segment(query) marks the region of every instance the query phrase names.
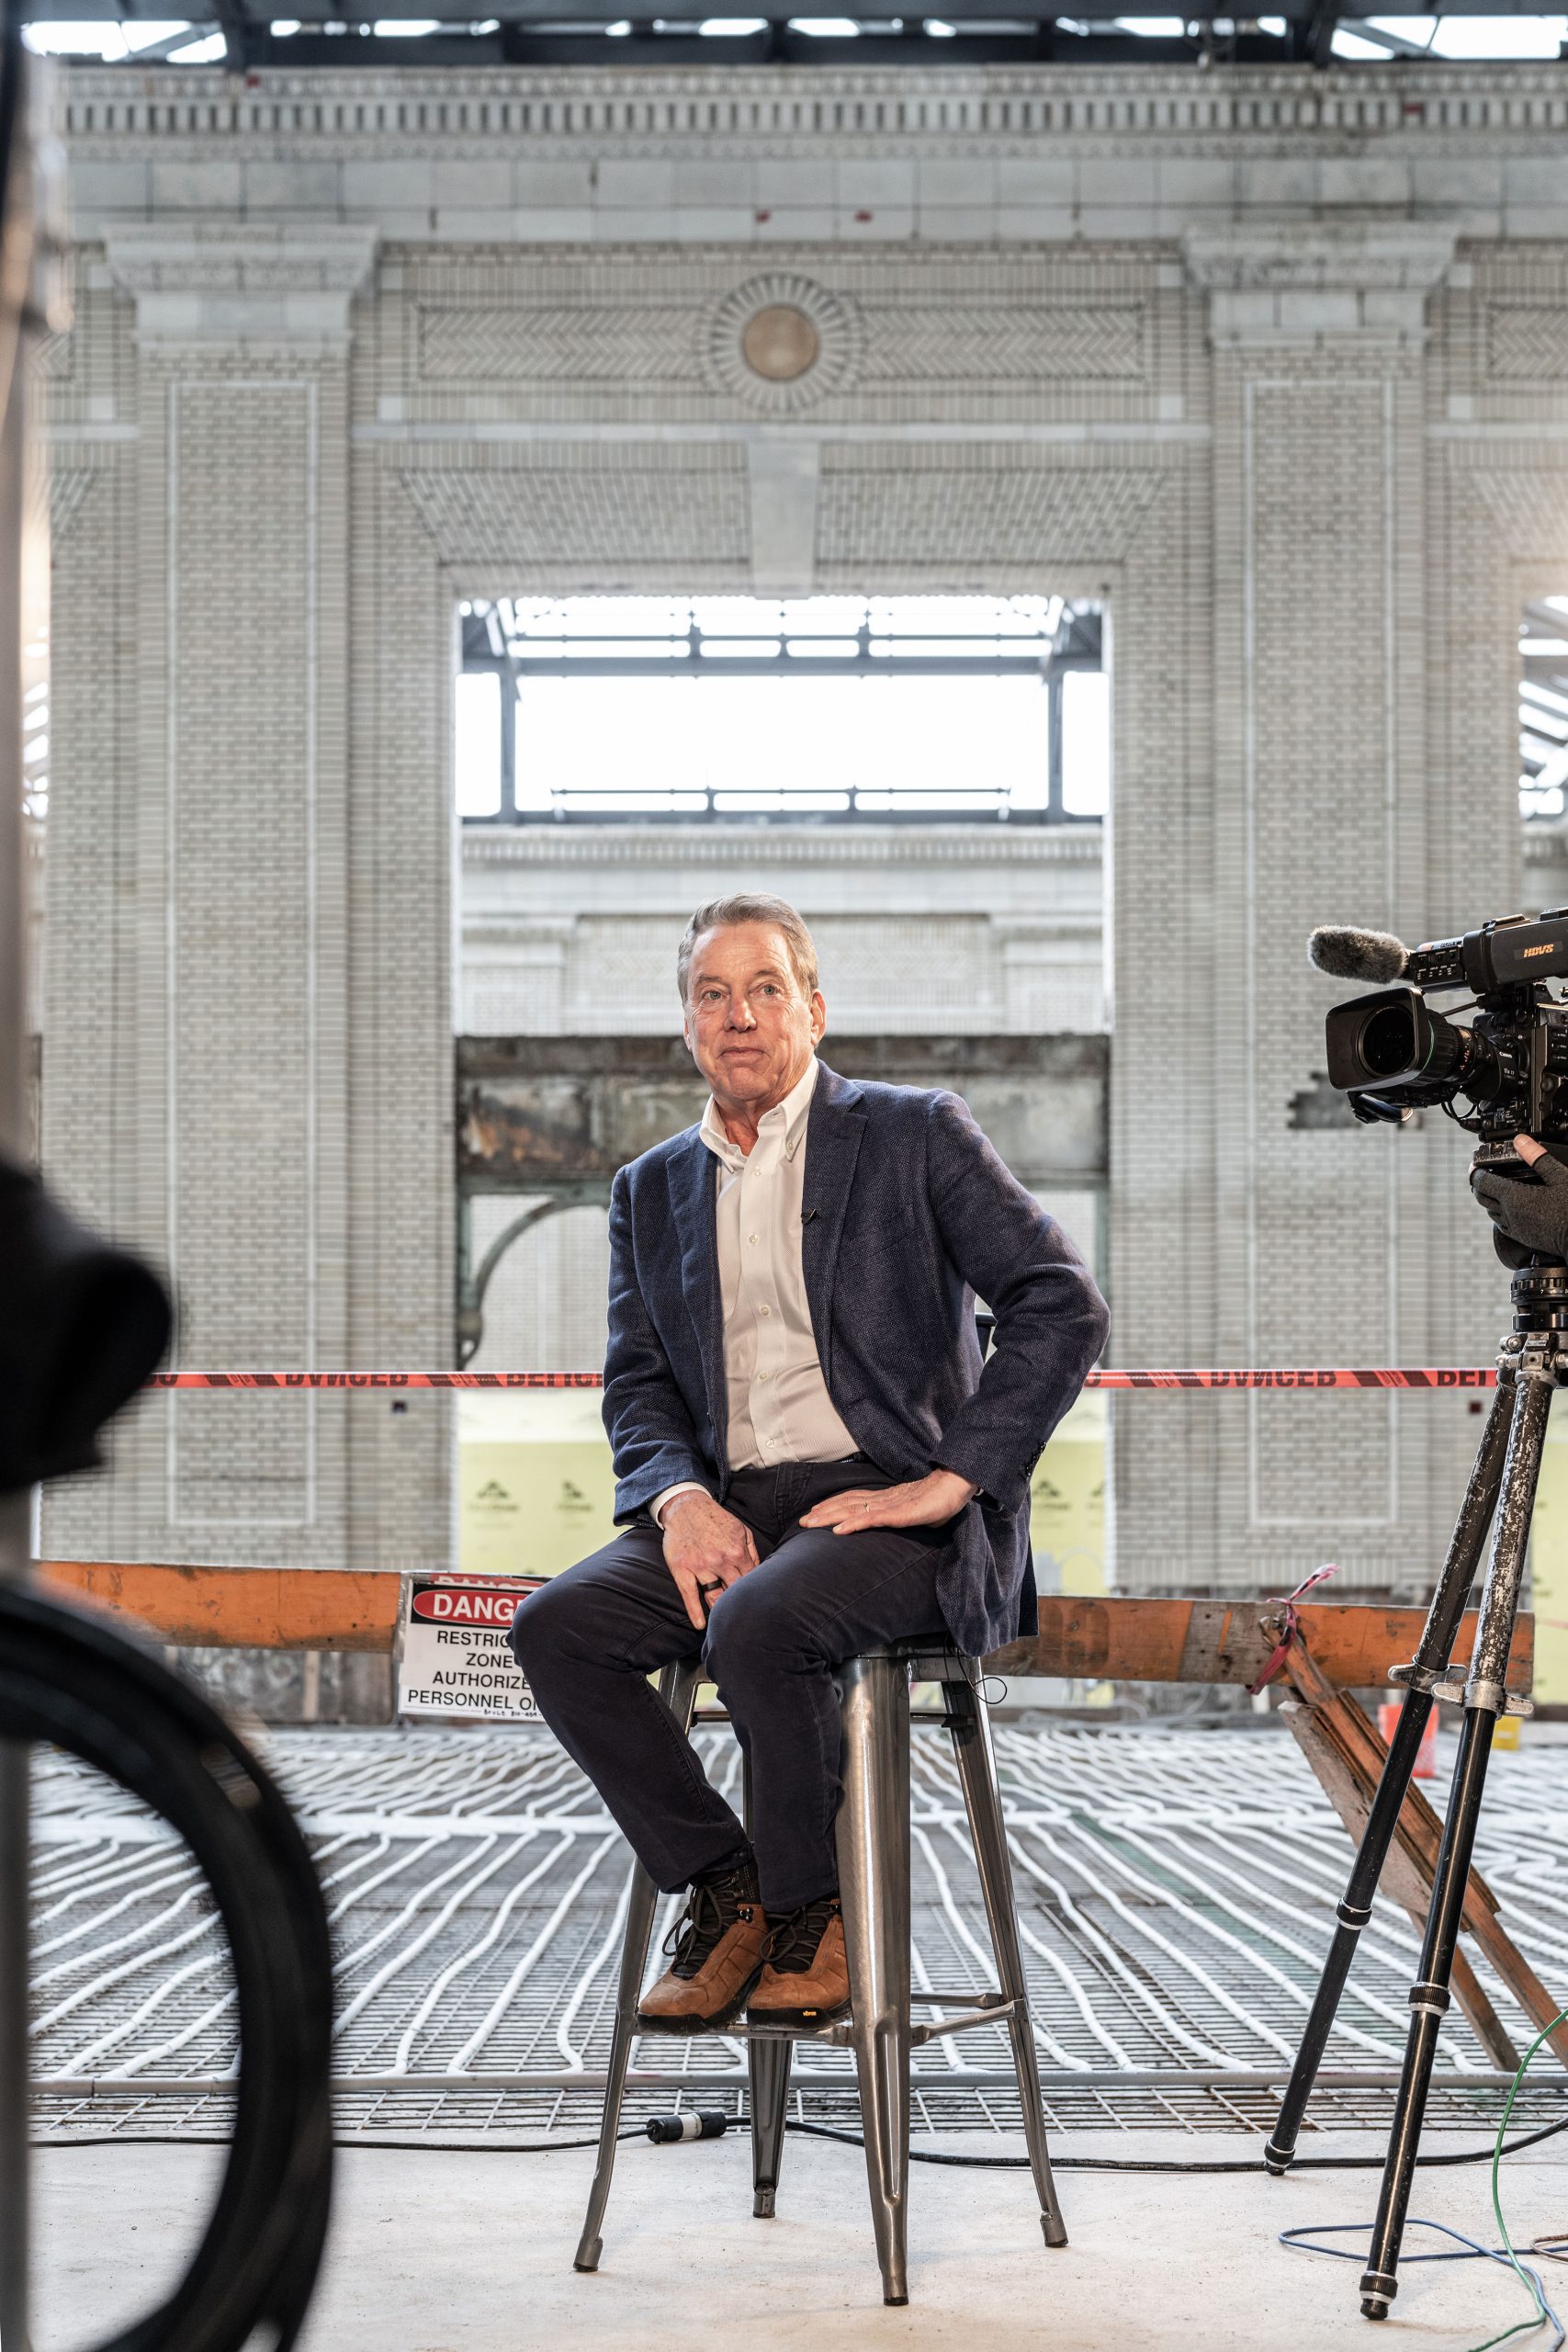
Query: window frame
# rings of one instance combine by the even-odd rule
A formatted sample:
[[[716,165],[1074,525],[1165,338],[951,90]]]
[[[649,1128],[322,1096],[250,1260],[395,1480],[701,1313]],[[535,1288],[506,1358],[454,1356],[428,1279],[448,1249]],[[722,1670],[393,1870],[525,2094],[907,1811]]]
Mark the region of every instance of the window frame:
[[[737,642],[728,632],[703,632],[690,610],[683,653],[650,650],[670,645],[671,638],[650,639],[648,655],[626,653],[627,639],[586,633],[575,642],[612,644],[621,650],[600,656],[531,654],[525,661],[513,650],[501,605],[474,599],[459,607],[462,673],[495,672],[501,681],[500,806],[492,815],[463,815],[464,829],[638,824],[654,820],[682,825],[922,825],[981,822],[1034,826],[1100,825],[1100,814],[1068,810],[1064,805],[1063,684],[1069,671],[1103,672],[1103,609],[1096,604],[1066,602],[1052,637],[1020,638],[1018,654],[925,654],[892,657],[873,652],[873,638],[884,642],[896,632],[874,630],[863,614],[855,655],[805,655],[785,650],[785,634],[794,645],[810,641],[805,631],[781,629],[773,653],[715,656],[705,651],[708,641]],[[516,794],[518,683],[526,675],[578,680],[636,677],[700,678],[705,675],[799,678],[810,676],[1041,676],[1047,703],[1047,799],[1041,808],[988,810],[978,820],[973,810],[859,808],[854,786],[847,810],[733,811],[716,808],[710,792],[706,808],[671,811],[578,809],[557,802],[548,811],[519,809]],[[979,634],[976,643],[995,644],[997,631]],[[963,643],[961,632],[942,631],[949,643]],[[840,644],[846,632],[821,632]]]

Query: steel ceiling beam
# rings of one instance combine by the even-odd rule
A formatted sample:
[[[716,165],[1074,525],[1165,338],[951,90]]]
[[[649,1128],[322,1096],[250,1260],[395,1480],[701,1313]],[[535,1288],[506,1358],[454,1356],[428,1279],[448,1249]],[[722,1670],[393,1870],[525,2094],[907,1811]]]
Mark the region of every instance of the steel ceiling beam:
[[[589,28],[628,19],[632,12],[613,0],[494,0],[491,6],[474,5],[470,17],[443,19],[441,33],[388,44],[415,62],[425,62],[431,39],[471,40],[470,24],[496,20],[502,25]],[[167,22],[167,0],[21,0],[27,22]],[[1010,10],[1003,0],[938,0],[929,12],[905,20],[916,24],[933,20],[989,34],[1000,26],[1044,21],[1032,11]],[[430,21],[429,6],[419,0],[373,0],[360,17],[330,0],[305,0],[299,18],[307,28],[344,22],[367,28],[371,21]],[[670,7],[640,20],[697,24],[705,17],[750,14],[785,22],[777,2],[749,11],[740,0],[710,0],[707,6]],[[1209,6],[1185,14],[1185,21],[1195,28],[1236,27],[1241,39],[1260,39],[1277,56],[1280,43],[1257,32],[1257,20]],[[235,22],[265,30],[280,14],[280,0],[225,0],[225,9]],[[1113,0],[1081,0],[1067,12],[1070,23],[1112,28],[1128,13]],[[1518,0],[1464,0],[1463,8],[1438,13],[1505,17],[1538,16],[1543,12]],[[1280,6],[1260,11],[1292,25],[1316,25],[1328,12],[1321,0],[1280,0]],[[849,22],[887,28],[899,18],[891,2],[874,15],[855,8],[846,12]],[[1417,0],[1390,0],[1376,12],[1380,17],[1431,17]],[[1117,37],[1129,53],[1152,60],[1163,43],[1123,32]],[[797,0],[801,15],[844,15],[827,0]],[[1077,37],[1058,21],[1057,37],[1065,53],[1075,54]],[[854,52],[854,41],[839,38],[828,45],[846,62]],[[217,0],[209,0],[205,22],[218,28]],[[1359,29],[1359,18],[1345,15],[1343,23]],[[705,41],[705,53],[717,45]]]

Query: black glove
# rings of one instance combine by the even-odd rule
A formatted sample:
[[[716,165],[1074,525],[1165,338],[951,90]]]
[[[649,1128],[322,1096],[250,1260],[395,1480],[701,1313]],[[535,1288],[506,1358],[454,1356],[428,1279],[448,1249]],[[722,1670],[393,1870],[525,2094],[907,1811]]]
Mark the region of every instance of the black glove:
[[[1472,1172],[1472,1192],[1494,1223],[1496,1251],[1505,1263],[1517,1267],[1525,1261],[1519,1251],[1568,1261],[1568,1168],[1549,1154],[1533,1163],[1529,1179],[1490,1169]]]

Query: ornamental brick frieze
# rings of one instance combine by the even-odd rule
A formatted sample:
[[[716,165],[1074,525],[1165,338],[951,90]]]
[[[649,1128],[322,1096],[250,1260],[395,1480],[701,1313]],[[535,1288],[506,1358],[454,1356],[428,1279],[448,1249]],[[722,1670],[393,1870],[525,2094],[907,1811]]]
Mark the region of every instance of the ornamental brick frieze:
[[[1454,488],[1479,502],[1485,541],[1512,561],[1539,564],[1561,574],[1564,548],[1568,547],[1568,454],[1555,438],[1534,441],[1527,435],[1499,442],[1450,441],[1446,452],[1450,481]]]
[[[1568,312],[1558,303],[1544,302],[1529,304],[1490,304],[1483,311],[1483,364],[1485,376],[1495,380],[1559,380],[1568,375]]]
[[[823,585],[852,584],[869,570],[902,579],[924,571],[949,577],[1003,567],[1019,576],[1056,567],[1122,561],[1172,470],[1168,466],[1110,461],[1081,465],[1063,461],[1065,454],[1007,447],[867,448],[828,446],[823,454],[816,530],[818,567]]]
[[[750,549],[750,501],[743,450],[633,448],[509,451],[504,466],[399,467],[399,479],[443,562],[479,571],[493,566],[517,585],[541,578],[612,586],[621,580],[667,579],[672,570],[704,585],[743,578]]]
[[[418,373],[426,382],[492,382],[587,385],[700,380],[691,311],[683,307],[635,310],[542,304],[536,307],[421,306],[418,322]]]
[[[995,305],[894,307],[862,303],[795,271],[754,276],[706,310],[653,303],[641,308],[554,304],[501,307],[421,305],[417,368],[423,382],[592,387],[646,383],[700,385],[761,413],[791,415],[862,384],[1020,386],[1042,381],[1142,383],[1148,372],[1146,306],[1142,302],[1016,309]]]
[[[935,414],[981,400],[998,416],[1036,417],[1092,390],[1122,401],[1127,419],[1145,413],[1154,389],[1180,381],[1180,268],[1157,249],[1082,247],[1070,256],[1045,248],[976,255],[946,247],[849,254],[825,247],[792,249],[769,266],[750,266],[730,247],[568,248],[554,254],[403,247],[388,249],[379,352],[383,392],[400,385],[408,418],[442,414],[436,401],[503,395],[512,413],[560,419],[659,413],[673,419],[835,417],[897,420],[913,398]]]

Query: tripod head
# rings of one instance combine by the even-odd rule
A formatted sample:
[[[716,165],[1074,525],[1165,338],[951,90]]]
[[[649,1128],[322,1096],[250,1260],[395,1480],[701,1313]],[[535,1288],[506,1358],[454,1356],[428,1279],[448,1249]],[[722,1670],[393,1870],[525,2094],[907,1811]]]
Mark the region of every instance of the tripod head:
[[[1514,1336],[1549,1333],[1560,1340],[1568,1333],[1568,1266],[1561,1261],[1531,1256],[1528,1263],[1513,1272],[1509,1288],[1515,1313]]]

